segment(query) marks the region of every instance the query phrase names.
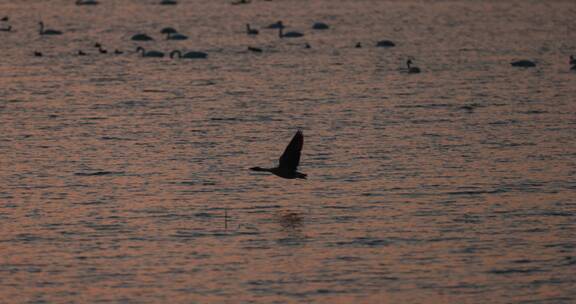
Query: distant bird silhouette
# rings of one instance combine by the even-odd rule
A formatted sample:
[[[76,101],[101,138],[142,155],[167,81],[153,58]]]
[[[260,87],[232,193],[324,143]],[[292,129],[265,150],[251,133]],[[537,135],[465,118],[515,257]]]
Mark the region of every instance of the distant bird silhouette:
[[[162,0],[160,3],[160,5],[176,5],[177,3],[177,1],[173,0]]]
[[[100,4],[97,1],[93,0],[77,0],[75,4],[78,5],[95,5]]]
[[[182,55],[181,51],[177,50],[175,50],[170,53],[170,58],[173,58],[176,54],[178,58],[189,59],[203,59],[208,57],[208,54],[203,52],[193,51],[188,52],[183,55]]]
[[[412,64],[412,60],[410,59],[409,58],[406,62],[407,67],[408,69],[408,73],[419,73],[421,72],[420,68],[419,68],[415,66],[411,66]]]
[[[536,63],[532,61],[526,60],[521,60],[517,61],[511,62],[511,65],[514,67],[535,67],[536,65]]]
[[[103,49],[102,45],[100,43],[96,43],[95,42],[94,47],[98,48],[99,52],[99,53],[104,54],[108,53],[109,52],[105,49]]]
[[[119,55],[125,53],[123,51],[116,49],[114,52],[114,54]]]
[[[256,29],[251,28],[250,25],[251,24],[246,24],[246,31],[247,35],[258,35],[259,33],[260,32]]]
[[[172,34],[168,34],[167,36],[167,40],[187,40],[188,38],[187,36],[179,33],[174,33]]]
[[[49,29],[44,29],[44,24],[43,22],[39,22],[40,29],[39,32],[40,35],[61,35],[62,33],[61,31]]]
[[[389,40],[380,40],[382,41],[378,41],[376,45],[378,47],[394,47],[395,45],[395,43]]]
[[[305,36],[302,33],[293,31],[285,33],[283,31],[283,27],[277,29],[279,29],[279,37],[282,38],[297,38]]]
[[[179,32],[175,29],[171,27],[166,27],[161,30],[162,35],[163,34],[174,34]]]
[[[247,49],[252,52],[261,53],[264,51],[260,48],[248,46],[248,48]]]
[[[362,45],[359,41],[355,46],[355,48],[362,48]]]
[[[285,28],[285,27],[282,21],[278,21],[276,22],[271,24],[266,27],[268,29],[276,29]]]
[[[321,22],[315,22],[312,27],[312,29],[317,30],[325,30],[329,29],[329,25],[325,23]]]
[[[300,178],[301,179],[306,179],[307,175],[303,173],[298,172],[297,168],[299,164],[301,155],[301,151],[303,146],[303,134],[300,129],[294,136],[286,148],[279,160],[279,166],[272,168],[267,168],[255,167],[249,168],[253,171],[264,172],[269,172],[280,177],[290,179]]]
[[[9,21],[9,17],[7,16],[5,16],[1,18],[0,21],[6,22]]]
[[[230,3],[233,5],[248,4],[250,3],[250,0],[240,0]]]
[[[38,51],[34,51],[34,56],[38,57],[42,57],[44,55],[42,53]]]
[[[569,64],[572,65],[576,65],[576,58],[572,55],[570,55],[570,57]]]
[[[131,37],[131,40],[138,41],[150,41],[154,39],[145,34],[136,34]]]
[[[311,45],[309,43],[305,43],[304,48],[307,49],[311,49]]]
[[[136,50],[136,52],[141,52],[143,58],[144,57],[153,57],[160,58],[164,57],[164,53],[157,51],[147,51],[143,48],[142,47],[138,47]]]
[[[79,50],[77,54],[79,56],[86,56],[87,54],[81,50]]]
[[[12,30],[12,26],[10,24],[8,27],[4,28],[0,28],[0,31],[6,32],[10,32]]]

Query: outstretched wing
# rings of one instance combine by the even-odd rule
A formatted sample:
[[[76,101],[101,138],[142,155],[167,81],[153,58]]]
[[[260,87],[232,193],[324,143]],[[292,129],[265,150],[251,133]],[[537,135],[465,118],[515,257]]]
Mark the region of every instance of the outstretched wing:
[[[303,134],[300,129],[294,136],[286,148],[279,160],[279,167],[284,170],[295,171],[299,164],[302,149],[303,145]]]

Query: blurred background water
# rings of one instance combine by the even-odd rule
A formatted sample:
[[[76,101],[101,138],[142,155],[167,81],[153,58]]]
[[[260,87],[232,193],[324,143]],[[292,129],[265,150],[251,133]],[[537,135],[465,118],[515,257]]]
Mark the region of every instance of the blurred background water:
[[[576,53],[576,5],[571,1],[486,1],[274,0],[233,6],[229,1],[180,0],[176,6],[163,6],[152,0],[101,0],[97,6],[76,6],[72,0],[1,0],[0,16],[8,15],[12,31],[0,33],[0,291],[2,303],[163,303],[263,303],[574,303],[576,299],[576,184],[575,179],[576,73],[570,71],[568,56]],[[309,175],[309,180],[288,180],[249,171],[248,167],[274,165],[297,128],[304,131],[305,141],[300,170]],[[209,53],[205,60],[142,58],[135,51],[137,46],[159,51],[192,50]],[[262,28],[278,20],[306,35],[298,39],[279,39],[276,31]],[[159,30],[170,25],[190,39],[167,42]],[[521,59],[536,60],[535,69],[513,68],[509,62]],[[39,36],[37,27],[40,20],[63,36]],[[404,63],[410,57],[423,72],[408,75]],[[136,43],[130,36],[145,32],[156,40]],[[377,40],[394,40],[396,48],[375,48]],[[310,28],[317,20],[331,25],[329,30],[315,31]],[[261,32],[252,37],[245,34],[246,22]],[[93,44],[100,42],[109,53],[100,54]],[[247,46],[263,48],[263,53],[247,52]]]

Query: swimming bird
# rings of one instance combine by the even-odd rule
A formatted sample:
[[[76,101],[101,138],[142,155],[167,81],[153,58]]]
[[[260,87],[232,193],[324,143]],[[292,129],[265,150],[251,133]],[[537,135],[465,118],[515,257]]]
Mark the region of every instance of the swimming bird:
[[[175,29],[171,27],[164,27],[161,31],[160,33],[163,34],[174,34],[179,32]]]
[[[276,22],[271,24],[266,27],[268,29],[276,29],[283,28],[285,27],[282,21],[278,21]]]
[[[304,48],[306,49],[310,49],[311,47],[311,45],[309,43],[305,43]]]
[[[300,178],[305,180],[308,175],[297,171],[301,155],[301,151],[303,146],[303,134],[301,130],[298,130],[286,148],[284,152],[281,156],[279,160],[279,166],[272,168],[253,167],[249,169],[253,171],[264,172],[269,172],[280,177],[290,179]]]
[[[87,54],[81,50],[79,50],[77,54],[79,56],[86,56]]]
[[[173,0],[162,0],[160,3],[160,5],[176,5],[177,3],[177,1]]]
[[[394,47],[395,45],[395,43],[389,40],[380,40],[382,41],[378,41],[376,45],[378,47]]]
[[[174,33],[172,34],[168,34],[167,36],[167,40],[187,40],[188,38],[188,37],[182,34],[178,33]]]
[[[536,65],[536,63],[532,61],[526,60],[521,60],[517,61],[511,62],[511,65],[515,67],[535,67]]]
[[[572,65],[576,65],[576,58],[572,55],[570,55],[570,59],[569,64]]]
[[[160,58],[164,57],[164,53],[157,51],[147,51],[143,48],[142,47],[138,47],[136,50],[136,52],[140,52],[142,53],[142,57],[153,57]]]
[[[77,0],[75,4],[78,5],[95,5],[100,4],[95,0]]]
[[[302,33],[293,31],[285,33],[283,31],[283,27],[279,28],[279,37],[282,38],[297,38],[305,36]]]
[[[44,55],[42,53],[38,51],[34,51],[34,56],[38,57],[42,57]]]
[[[421,72],[420,68],[419,68],[415,66],[411,66],[412,64],[412,60],[410,59],[409,58],[406,62],[407,67],[408,69],[408,73],[419,73]]]
[[[261,53],[264,51],[260,48],[248,46],[248,48],[247,49],[252,52]]]
[[[193,51],[188,52],[183,55],[182,55],[181,51],[177,50],[175,50],[170,53],[170,58],[173,58],[176,54],[178,58],[191,59],[203,59],[208,57],[208,54],[203,52]]]
[[[136,34],[131,37],[131,40],[138,41],[150,41],[154,39],[145,34]]]
[[[12,26],[10,24],[8,27],[4,28],[0,28],[0,31],[8,32],[12,30]]]
[[[317,30],[325,30],[329,29],[329,25],[325,23],[321,22],[315,22],[312,27],[312,29]]]
[[[119,55],[125,53],[123,51],[116,49],[115,48],[114,54]]]
[[[104,54],[108,53],[109,52],[105,49],[103,49],[102,45],[100,43],[96,43],[95,42],[94,47],[98,48],[99,52],[99,53]]]
[[[0,21],[6,22],[9,21],[9,17],[7,16],[5,16],[1,18]]]
[[[258,35],[259,33],[260,32],[256,29],[251,28],[250,25],[251,24],[246,24],[246,31],[247,35]]]
[[[355,48],[362,48],[362,46],[361,42],[357,42],[357,45],[356,43]]]
[[[39,23],[40,28],[39,33],[41,35],[61,35],[62,33],[61,31],[49,29],[44,30],[44,24],[41,20]]]

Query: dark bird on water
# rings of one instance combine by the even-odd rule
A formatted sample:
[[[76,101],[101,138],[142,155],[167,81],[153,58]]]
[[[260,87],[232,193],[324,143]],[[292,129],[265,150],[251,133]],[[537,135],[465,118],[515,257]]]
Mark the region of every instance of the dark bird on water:
[[[248,48],[248,52],[249,51],[257,53],[261,53],[264,51],[261,48],[248,46],[247,50]]]
[[[40,29],[39,32],[40,35],[61,35],[62,33],[61,31],[50,29],[46,29],[44,28],[44,24],[43,22],[39,22]]]
[[[250,24],[246,24],[246,31],[247,35],[258,35],[259,33],[260,32],[256,29],[251,28]]]
[[[252,167],[251,170],[261,172],[269,172],[280,177],[290,179],[294,179],[298,178],[302,179],[306,179],[307,175],[303,173],[298,172],[297,168],[299,164],[304,139],[303,138],[303,134],[300,129],[294,136],[286,148],[279,160],[279,164],[277,167],[271,168]]]
[[[515,67],[535,67],[536,65],[536,63],[532,61],[528,60],[519,60],[517,61],[511,62],[511,65]]]
[[[420,68],[416,67],[417,66],[412,66],[412,62],[413,63],[411,59],[408,59],[406,62],[407,67],[408,71],[408,73],[412,74],[419,73],[421,72]]]

